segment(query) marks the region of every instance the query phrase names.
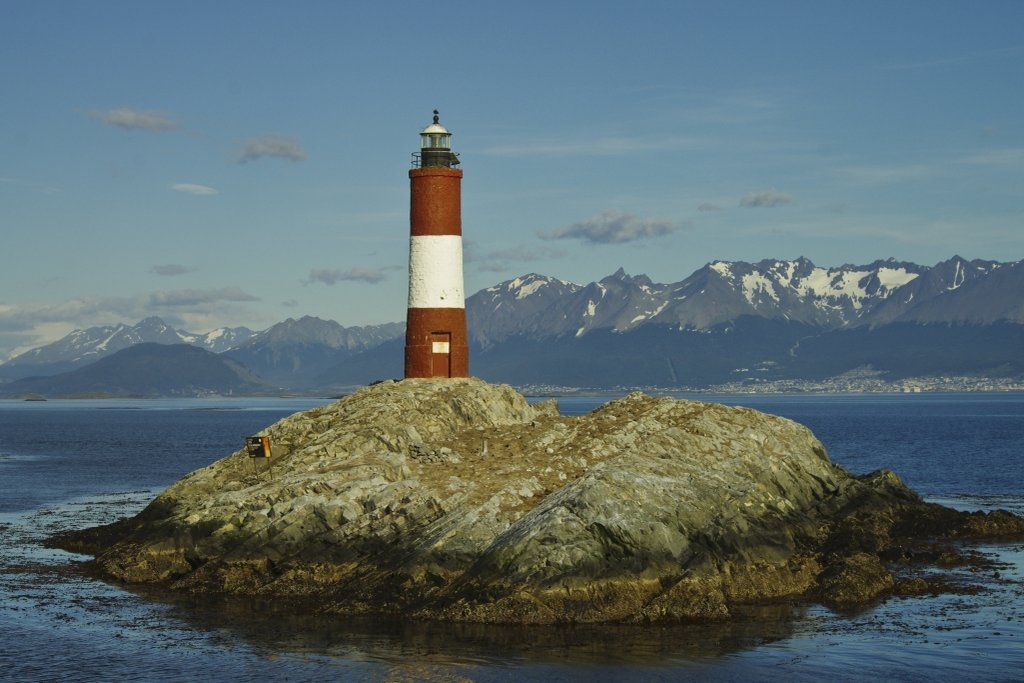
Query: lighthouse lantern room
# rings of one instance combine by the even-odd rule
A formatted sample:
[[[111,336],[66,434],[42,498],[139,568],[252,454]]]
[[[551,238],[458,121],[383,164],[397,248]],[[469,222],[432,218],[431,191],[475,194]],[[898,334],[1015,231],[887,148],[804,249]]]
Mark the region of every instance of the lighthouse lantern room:
[[[451,151],[451,133],[439,123],[439,115],[435,109],[433,120],[421,133],[421,148],[410,170],[410,231],[409,288],[405,356],[405,378],[468,377],[468,353],[463,282],[461,212],[461,187],[462,171],[453,167],[459,164],[458,155]]]
[[[433,122],[421,131],[421,150],[419,154],[414,154],[414,166],[423,167],[452,167],[459,164],[458,156],[451,151],[451,133],[439,123],[439,113],[434,109]]]

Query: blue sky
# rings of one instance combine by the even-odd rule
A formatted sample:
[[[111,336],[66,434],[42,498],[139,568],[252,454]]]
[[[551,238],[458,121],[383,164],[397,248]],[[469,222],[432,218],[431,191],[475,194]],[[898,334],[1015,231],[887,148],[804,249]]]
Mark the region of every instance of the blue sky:
[[[954,255],[1014,262],[1024,255],[1024,2],[754,2],[189,2],[60,2],[7,0],[0,5],[0,254],[0,359],[85,327],[157,316],[194,333],[232,324],[261,329],[289,317],[312,315],[353,326],[404,320],[408,247],[408,166],[421,130],[437,107],[462,159],[467,293],[533,271],[585,284],[623,268],[661,282],[678,281],[709,261],[807,257],[822,267],[893,257],[929,265]]]

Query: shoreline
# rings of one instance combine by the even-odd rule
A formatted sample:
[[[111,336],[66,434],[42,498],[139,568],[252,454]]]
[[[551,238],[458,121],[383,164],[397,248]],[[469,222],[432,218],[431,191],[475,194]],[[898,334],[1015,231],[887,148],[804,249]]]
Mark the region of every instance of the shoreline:
[[[827,396],[888,395],[909,396],[916,395],[989,394],[993,395],[1024,394],[1024,382],[1017,381],[1007,382],[1005,386],[990,386],[990,380],[978,380],[986,386],[956,384],[956,380],[938,381],[929,385],[902,383],[881,383],[862,386],[836,386],[826,383],[795,386],[786,381],[753,385],[718,385],[707,387],[626,386],[611,388],[547,386],[541,385],[510,385],[525,396],[538,399],[556,398],[614,398],[638,391],[654,396]],[[221,401],[225,400],[336,401],[363,387],[359,386],[336,391],[288,395],[250,394],[186,396],[178,395],[157,396],[119,395],[95,396],[49,396],[37,398],[11,397],[0,396],[0,404],[43,403],[54,401],[189,401],[200,400]]]

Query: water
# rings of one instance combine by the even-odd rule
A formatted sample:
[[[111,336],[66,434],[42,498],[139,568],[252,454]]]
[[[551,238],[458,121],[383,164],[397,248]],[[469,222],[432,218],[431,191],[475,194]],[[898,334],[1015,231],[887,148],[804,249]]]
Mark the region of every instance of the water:
[[[985,589],[977,594],[895,599],[859,613],[838,614],[820,606],[797,604],[755,609],[738,621],[711,626],[527,628],[314,618],[288,613],[276,605],[171,595],[156,590],[108,585],[85,576],[78,566],[83,557],[40,547],[39,540],[58,530],[104,523],[137,512],[159,491],[184,474],[241,447],[243,438],[280,418],[324,401],[278,399],[0,402],[0,681],[111,681],[190,680],[501,681],[856,680],[860,679],[1012,681],[1024,679],[1024,544],[990,544],[980,549],[1001,565],[985,572],[959,571],[962,582]],[[857,474],[888,466],[926,497],[962,509],[1007,508],[1024,514],[1024,394],[737,396],[698,397],[776,413],[809,425],[826,445],[833,459]],[[566,397],[559,401],[566,415],[587,412],[606,398]]]

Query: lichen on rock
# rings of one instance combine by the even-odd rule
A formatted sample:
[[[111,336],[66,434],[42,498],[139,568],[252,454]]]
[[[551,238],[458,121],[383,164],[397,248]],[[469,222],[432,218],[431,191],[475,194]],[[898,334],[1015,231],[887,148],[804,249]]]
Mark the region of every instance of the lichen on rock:
[[[532,405],[512,388],[472,379],[417,380],[373,384],[335,403],[287,417],[265,430],[273,445],[273,469],[257,472],[243,449],[178,480],[136,517],[105,528],[67,534],[55,543],[96,553],[95,567],[102,575],[130,582],[158,582],[180,590],[309,599],[323,612],[400,614],[424,618],[506,623],[627,622],[727,618],[739,604],[807,596],[840,606],[864,603],[894,591],[893,551],[921,537],[958,538],[1024,533],[1024,519],[1008,514],[966,515],[925,503],[888,471],[856,478],[830,461],[822,444],[803,425],[749,409],[631,393],[581,417],[561,417],[553,401]]]

